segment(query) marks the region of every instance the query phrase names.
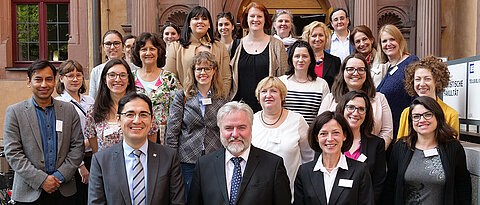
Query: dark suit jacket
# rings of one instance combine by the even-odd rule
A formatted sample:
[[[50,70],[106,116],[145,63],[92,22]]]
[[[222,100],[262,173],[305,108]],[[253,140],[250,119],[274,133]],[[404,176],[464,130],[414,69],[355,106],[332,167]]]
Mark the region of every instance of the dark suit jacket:
[[[374,192],[375,202],[378,202],[383,188],[383,184],[385,180],[386,176],[386,164],[385,145],[385,141],[377,136],[373,136],[369,138],[365,136],[361,136],[361,151],[367,158],[365,162],[369,171],[372,181],[373,188]]]
[[[351,205],[364,204],[374,204],[374,200],[373,189],[371,183],[370,175],[365,164],[349,158],[346,158],[348,167],[348,170],[339,169],[330,195],[329,204]],[[305,205],[309,204],[320,205],[325,205],[327,204],[323,172],[319,171],[312,171],[317,161],[315,160],[308,163],[301,165],[296,176],[294,188],[294,205]],[[351,188],[341,187],[339,185],[339,179],[346,179],[353,180],[353,184]]]
[[[291,200],[291,194],[289,186],[289,180],[281,157],[255,147],[251,146],[249,156],[238,194],[235,204],[240,205],[249,205],[290,204]],[[214,205],[228,205],[229,201],[226,183],[225,170],[225,148],[204,156],[200,158],[196,165],[188,199],[188,204],[193,205],[199,204]]]
[[[91,165],[88,196],[88,204],[104,204],[127,205],[131,205],[131,200],[126,171],[123,147],[122,142],[95,154],[92,159]],[[147,176],[147,190],[146,197],[147,205],[154,204],[185,204],[184,191],[184,183],[179,162],[176,155],[176,151],[170,148],[148,141],[148,151],[147,165],[148,169]]]
[[[6,158],[9,164],[15,172],[12,199],[16,201],[25,202],[32,202],[38,199],[42,191],[41,186],[48,175],[45,171],[45,166],[42,140],[35,108],[32,97],[25,101],[9,106],[6,111],[3,136],[4,140]],[[83,136],[80,123],[79,117],[72,104],[58,100],[52,99],[55,112],[55,117],[57,121],[62,121],[62,131],[57,131],[57,149],[56,170],[61,173],[65,180],[59,187],[60,193],[64,196],[70,196],[76,193],[76,186],[73,176],[83,158],[84,150]]]
[[[339,72],[341,64],[341,61],[339,57],[332,55],[327,52],[324,52],[323,67],[323,71],[322,78],[327,81],[327,82],[331,91],[334,80],[336,76]]]

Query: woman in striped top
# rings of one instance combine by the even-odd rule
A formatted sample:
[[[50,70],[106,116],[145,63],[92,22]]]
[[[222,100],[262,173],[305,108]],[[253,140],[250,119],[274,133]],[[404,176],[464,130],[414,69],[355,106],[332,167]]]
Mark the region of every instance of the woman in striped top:
[[[327,82],[323,79],[316,76],[315,69],[314,53],[313,50],[307,42],[303,41],[297,41],[290,48],[292,52],[289,52],[288,61],[290,70],[283,76],[279,78],[286,86],[288,91],[284,108],[301,114],[309,124],[313,121],[317,114],[321,103],[324,96],[331,92],[330,91]]]

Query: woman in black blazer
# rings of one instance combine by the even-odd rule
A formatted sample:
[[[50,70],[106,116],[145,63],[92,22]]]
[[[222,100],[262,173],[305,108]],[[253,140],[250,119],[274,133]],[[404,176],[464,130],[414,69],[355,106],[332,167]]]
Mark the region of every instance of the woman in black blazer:
[[[386,176],[385,141],[380,138],[371,134],[373,129],[374,121],[371,102],[366,93],[360,90],[354,90],[356,91],[351,91],[344,95],[337,105],[336,110],[339,113],[343,113],[345,118],[349,124],[353,134],[353,142],[352,146],[348,151],[344,152],[345,156],[358,161],[367,163],[372,182],[376,204],[378,204],[379,199]]]
[[[400,139],[393,147],[388,165],[387,177],[385,182],[381,200],[382,204],[406,204],[462,204],[467,205],[471,204],[472,190],[470,174],[467,169],[465,153],[461,144],[453,137],[457,134],[456,130],[446,123],[443,111],[435,99],[423,96],[415,99],[410,106],[409,116],[408,118],[409,132],[408,136]]]
[[[374,198],[373,189],[369,172],[366,164],[346,157],[341,153],[349,150],[353,142],[353,134],[347,121],[341,113],[326,111],[318,116],[314,121],[310,127],[308,135],[309,146],[314,150],[322,153],[317,160],[301,165],[297,173],[294,185],[294,205],[314,204],[316,205],[339,204],[345,205],[370,204],[374,205]]]
[[[329,86],[331,90],[335,77],[339,72],[341,61],[338,57],[330,54],[324,50],[330,48],[331,39],[331,35],[329,29],[323,22],[314,21],[308,25],[304,27],[302,36],[302,40],[308,42],[314,51],[316,64],[315,68],[315,72],[317,76],[326,80]]]

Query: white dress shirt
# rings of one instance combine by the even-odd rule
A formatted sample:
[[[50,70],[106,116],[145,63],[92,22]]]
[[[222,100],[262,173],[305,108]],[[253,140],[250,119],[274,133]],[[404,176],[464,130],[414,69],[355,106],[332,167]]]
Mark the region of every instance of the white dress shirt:
[[[324,167],[322,159],[322,153],[318,158],[317,162],[314,167],[313,171],[320,171],[323,173],[324,179],[324,184],[326,195],[327,204],[329,203],[329,199],[332,191],[336,176],[338,172],[338,169],[341,168],[345,170],[348,170],[348,166],[347,164],[345,155],[341,154],[339,161],[334,169],[329,173],[325,167]]]
[[[231,185],[232,175],[233,177],[234,164],[231,158],[235,157],[229,151],[225,149],[225,170],[226,182],[227,186],[228,198],[230,198]],[[242,178],[243,178],[244,173],[249,155],[250,149],[250,145],[239,157],[243,158],[242,159],[242,161],[240,162]]]
[[[330,54],[331,54],[340,58],[342,62],[349,54],[350,56],[350,40],[349,42],[350,31],[348,31],[348,34],[344,42],[343,42],[340,40],[335,32],[334,33],[331,37],[331,41]]]
[[[134,149],[131,147],[123,140],[122,144],[123,144],[124,155],[126,171],[127,175],[128,184],[132,202],[132,204],[134,204],[133,197],[133,168],[135,164],[135,160],[136,158],[134,154],[133,153]],[[147,177],[147,162],[148,156],[147,152],[148,148],[148,141],[144,141],[146,142],[138,149],[142,151],[142,153],[140,157],[140,161],[143,167],[145,180],[144,178],[145,184],[145,193],[146,195],[148,189],[147,182],[148,182]]]

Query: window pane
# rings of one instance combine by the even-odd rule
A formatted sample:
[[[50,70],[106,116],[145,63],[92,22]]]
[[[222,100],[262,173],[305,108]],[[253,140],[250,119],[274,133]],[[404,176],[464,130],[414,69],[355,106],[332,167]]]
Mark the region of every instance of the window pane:
[[[28,35],[27,24],[17,24],[17,42],[24,42],[28,41]]]
[[[48,60],[51,60],[58,61],[58,52],[57,43],[48,43]]]
[[[48,36],[47,40],[50,41],[57,41],[58,37],[57,39],[57,24],[48,24],[47,27],[47,36]]]
[[[57,4],[47,4],[47,22],[57,22]]]
[[[28,22],[38,22],[39,20],[39,14],[38,5],[28,5]]]
[[[68,13],[69,9],[69,5],[67,4],[58,4],[58,22],[69,22],[69,17]]]
[[[16,16],[17,20],[17,23],[23,23],[27,22],[28,14],[27,5],[18,5],[16,6],[17,10]]]
[[[21,61],[27,61],[28,59],[28,44],[24,43],[19,43],[18,46],[18,60]]]
[[[69,39],[69,25],[67,24],[60,24],[59,26],[58,24],[59,32],[59,41],[68,41]]]
[[[29,27],[29,32],[30,36],[29,41],[32,42],[39,42],[39,25],[37,24],[30,24]]]
[[[62,43],[61,45],[60,43],[59,54],[59,60],[62,61],[63,61],[68,59],[68,43]]]
[[[29,60],[32,61],[37,60],[39,57],[39,44],[37,43],[33,43],[29,45],[29,55],[30,53]]]

